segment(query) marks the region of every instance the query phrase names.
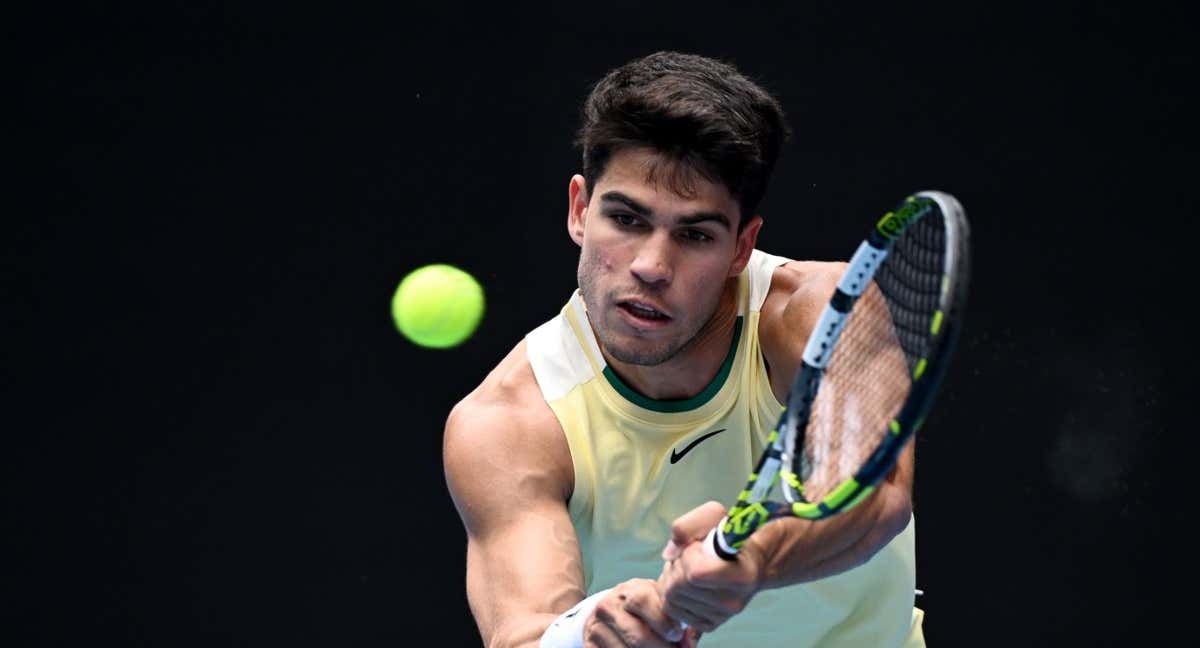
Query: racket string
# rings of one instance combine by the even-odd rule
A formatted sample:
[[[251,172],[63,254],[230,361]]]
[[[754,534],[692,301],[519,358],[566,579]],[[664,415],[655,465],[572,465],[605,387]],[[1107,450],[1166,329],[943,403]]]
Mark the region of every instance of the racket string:
[[[911,383],[904,359],[882,300],[876,293],[857,303],[832,355],[815,400],[805,432],[803,448],[798,457],[800,478],[804,486],[804,495],[810,502],[822,498],[863,465],[907,396]]]
[[[931,326],[940,302],[945,237],[941,217],[933,216],[912,224],[895,244],[867,290],[855,304],[826,367],[798,447],[788,459],[801,484],[800,495],[809,502],[820,501],[857,472],[890,433],[889,426],[912,391],[914,366],[930,351]]]
[[[945,234],[942,218],[926,218],[913,224],[895,244],[889,257],[876,275],[876,282],[885,298],[901,345],[905,352],[910,372],[920,359],[928,356],[931,325],[941,299],[945,254]]]

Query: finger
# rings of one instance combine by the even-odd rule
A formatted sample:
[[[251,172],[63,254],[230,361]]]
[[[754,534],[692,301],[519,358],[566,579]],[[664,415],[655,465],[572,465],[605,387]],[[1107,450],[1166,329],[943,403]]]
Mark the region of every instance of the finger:
[[[667,541],[667,543],[662,552],[661,556],[664,561],[672,561],[679,557],[681,551],[679,545],[677,545],[673,539]]]
[[[680,558],[667,565],[677,565],[670,574],[675,581],[684,581],[692,588],[716,590],[748,595],[757,589],[758,583],[753,563],[748,562],[740,556],[733,560],[723,560],[713,554],[706,545],[693,544],[681,551]],[[660,583],[666,582],[660,576]]]
[[[680,549],[678,558],[665,563],[658,579],[659,588],[667,594],[677,587],[723,588],[727,585],[725,580],[735,573],[736,563],[722,560],[696,543]]]
[[[654,581],[646,579],[633,579],[613,588],[610,594],[601,599],[594,610],[594,620],[609,630],[597,633],[598,641],[608,641],[611,645],[655,648],[671,648],[672,643],[661,636],[675,629],[677,633],[676,640],[681,633],[677,623],[666,616],[661,607],[661,595]],[[649,624],[635,611],[654,620],[662,632]]]
[[[736,604],[730,604],[727,599],[717,597],[714,592],[710,592],[698,590],[680,590],[669,603],[677,603],[686,606],[711,620],[724,619],[735,613]]]
[[[709,617],[695,610],[675,605],[671,606],[672,614],[677,616],[682,622],[686,624],[686,628],[690,629],[694,628],[706,632],[716,629],[723,621]]]
[[[690,623],[699,623],[701,619],[710,623],[719,623],[731,616],[737,605],[730,597],[728,590],[718,589],[698,588],[692,584],[687,576],[683,560],[671,562],[664,566],[664,572],[659,582],[663,592],[664,610],[667,615]],[[684,616],[685,612],[692,617]]]
[[[608,625],[602,622],[597,622],[588,627],[584,637],[583,644],[584,648],[621,648],[626,645],[621,639],[618,633]]]
[[[651,580],[646,583],[651,587],[628,595],[624,600],[623,605],[624,610],[642,621],[658,636],[669,642],[674,642],[680,640],[683,630],[678,621],[667,616],[663,608],[663,601],[660,592]]]
[[[703,599],[680,592],[675,594],[665,602],[664,609],[666,613],[673,618],[678,619],[699,630],[710,631],[714,629],[730,617],[730,613],[721,607]]]
[[[689,627],[685,632],[683,637],[679,643],[679,648],[697,648],[700,638],[704,633],[693,627]]]
[[[612,620],[598,625],[602,626],[598,635],[606,645],[615,646],[635,646],[639,648],[673,648],[674,643],[662,638],[643,622],[632,615],[628,614],[616,617]]]
[[[699,540],[704,539],[710,530],[718,524],[725,515],[726,510],[723,505],[715,501],[710,501],[678,517],[672,524],[672,533],[670,541],[664,550],[664,554],[668,553],[673,543],[677,549]]]

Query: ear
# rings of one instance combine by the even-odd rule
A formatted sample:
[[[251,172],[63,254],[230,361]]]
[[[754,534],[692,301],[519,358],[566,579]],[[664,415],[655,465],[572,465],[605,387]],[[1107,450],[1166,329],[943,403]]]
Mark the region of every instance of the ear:
[[[589,197],[587,193],[585,178],[581,175],[577,174],[572,176],[568,187],[569,205],[567,227],[569,235],[581,247],[583,243]]]
[[[755,247],[759,232],[763,223],[762,217],[756,214],[750,218],[737,236],[735,243],[735,256],[730,265],[729,277],[737,276],[744,270]]]

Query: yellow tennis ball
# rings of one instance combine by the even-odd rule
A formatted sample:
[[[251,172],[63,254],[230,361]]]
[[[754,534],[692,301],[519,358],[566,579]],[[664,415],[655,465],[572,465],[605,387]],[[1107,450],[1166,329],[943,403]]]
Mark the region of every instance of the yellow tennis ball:
[[[413,343],[425,347],[443,349],[461,344],[474,333],[484,315],[485,299],[481,285],[472,275],[456,267],[446,264],[432,264],[415,269],[405,276],[399,284],[392,298],[391,309],[394,322],[398,330]]]

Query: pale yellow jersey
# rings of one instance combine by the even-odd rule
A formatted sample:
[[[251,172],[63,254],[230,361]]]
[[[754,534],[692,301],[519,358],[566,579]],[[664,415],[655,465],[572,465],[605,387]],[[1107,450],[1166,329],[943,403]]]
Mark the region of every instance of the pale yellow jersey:
[[[558,315],[527,335],[527,353],[543,395],[563,428],[574,463],[574,490],[569,502],[569,513],[581,546],[587,592],[594,593],[635,577],[656,579],[662,568],[661,551],[669,537],[672,520],[706,501],[716,500],[728,506],[744,486],[782,409],[770,386],[758,335],[759,312],[769,288],[774,268],[789,260],[756,250],[738,281],[738,317],[732,344],[717,376],[699,395],[683,401],[656,401],[631,390],[608,368],[594,337],[581,296],[576,292]],[[827,579],[759,592],[746,609],[701,640],[709,648],[780,645],[795,648],[810,646],[852,646],[856,647],[923,646],[920,610],[914,607],[915,568],[913,523],[864,565]]]

